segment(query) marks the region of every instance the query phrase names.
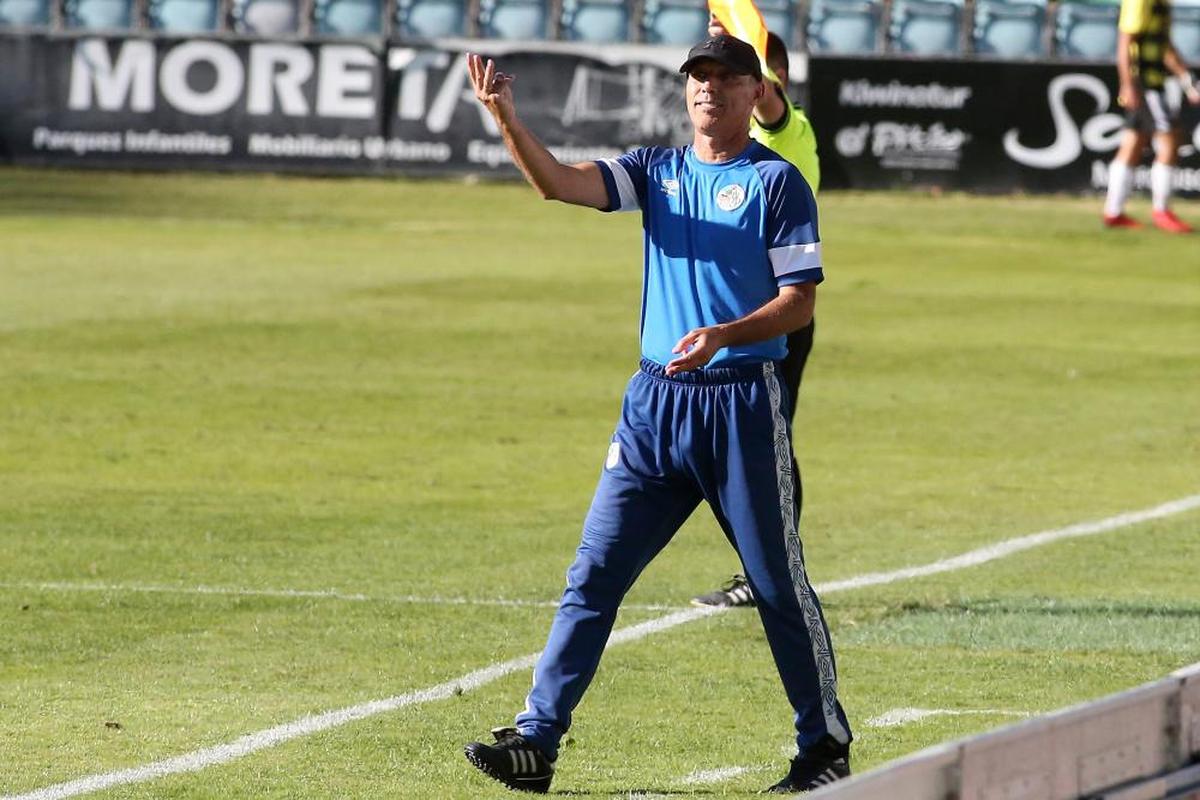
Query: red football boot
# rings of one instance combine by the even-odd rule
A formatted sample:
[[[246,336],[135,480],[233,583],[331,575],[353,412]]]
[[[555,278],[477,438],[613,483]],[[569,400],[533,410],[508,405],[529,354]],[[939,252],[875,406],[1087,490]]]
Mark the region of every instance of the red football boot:
[[[1161,230],[1171,233],[1187,234],[1193,232],[1193,228],[1189,225],[1177,217],[1174,213],[1169,210],[1155,210],[1152,216],[1154,225]]]
[[[1111,228],[1139,229],[1143,227],[1143,224],[1123,213],[1113,216],[1105,215],[1103,218],[1103,223],[1106,227]]]

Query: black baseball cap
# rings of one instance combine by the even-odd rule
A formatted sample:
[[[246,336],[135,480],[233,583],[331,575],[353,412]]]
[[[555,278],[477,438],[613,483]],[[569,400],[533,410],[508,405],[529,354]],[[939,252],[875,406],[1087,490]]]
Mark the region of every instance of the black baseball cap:
[[[720,35],[708,39],[692,47],[688,54],[687,59],[678,70],[682,73],[688,73],[697,61],[704,59],[710,59],[722,64],[737,73],[751,75],[757,80],[762,80],[762,75],[759,57],[753,46],[730,35]]]

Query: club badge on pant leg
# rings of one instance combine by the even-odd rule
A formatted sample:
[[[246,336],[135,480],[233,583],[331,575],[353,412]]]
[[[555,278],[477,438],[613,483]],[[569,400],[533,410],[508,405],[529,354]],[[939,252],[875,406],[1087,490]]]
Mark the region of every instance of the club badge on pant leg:
[[[606,469],[610,470],[616,467],[619,462],[620,456],[620,447],[619,443],[614,441],[610,444],[605,465]]]

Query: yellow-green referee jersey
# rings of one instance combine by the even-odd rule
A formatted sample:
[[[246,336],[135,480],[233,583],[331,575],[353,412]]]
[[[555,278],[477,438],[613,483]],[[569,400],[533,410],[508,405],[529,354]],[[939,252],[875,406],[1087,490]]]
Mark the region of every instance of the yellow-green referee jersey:
[[[815,196],[819,188],[820,172],[815,132],[803,109],[790,103],[784,98],[785,105],[788,109],[778,126],[770,127],[761,124],[755,117],[751,119],[751,137],[780,155],[799,169]]]

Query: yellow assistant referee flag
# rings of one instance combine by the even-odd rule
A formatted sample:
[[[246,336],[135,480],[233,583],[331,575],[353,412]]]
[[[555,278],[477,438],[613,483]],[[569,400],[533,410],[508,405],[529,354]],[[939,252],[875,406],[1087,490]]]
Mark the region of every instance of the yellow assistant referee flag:
[[[766,61],[767,28],[760,12],[752,0],[708,0],[709,9],[730,35],[749,43],[753,46],[761,62],[763,75],[773,81],[778,82],[775,75],[768,67]]]

